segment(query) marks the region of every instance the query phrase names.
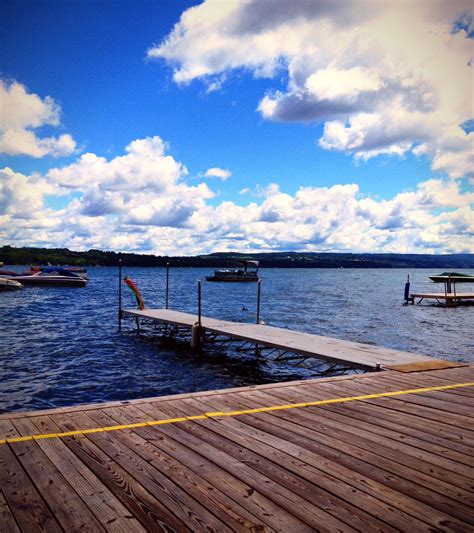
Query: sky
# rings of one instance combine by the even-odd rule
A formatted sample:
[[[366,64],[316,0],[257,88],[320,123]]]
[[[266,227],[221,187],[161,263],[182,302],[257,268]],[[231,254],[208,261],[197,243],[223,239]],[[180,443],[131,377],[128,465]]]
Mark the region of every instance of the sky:
[[[472,3],[464,0],[297,0],[208,0],[204,2],[177,0],[4,0],[0,7],[0,245],[58,247],[80,250],[96,249],[164,255],[193,255],[222,251],[259,252],[282,251],[430,253],[474,253],[474,187],[474,32]]]

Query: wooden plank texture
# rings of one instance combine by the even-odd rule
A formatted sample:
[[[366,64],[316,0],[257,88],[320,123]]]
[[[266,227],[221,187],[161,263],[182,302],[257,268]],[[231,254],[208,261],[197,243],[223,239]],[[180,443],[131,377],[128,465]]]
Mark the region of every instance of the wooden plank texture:
[[[17,413],[0,418],[0,532],[33,531],[229,531],[369,531],[473,531],[474,525],[474,387],[463,385],[474,380],[474,366],[467,366],[410,373],[390,371],[328,379],[303,381],[149,399],[31,413]],[[304,405],[331,399],[336,403]],[[399,391],[404,394],[387,397],[382,394]],[[271,411],[261,409],[279,406],[285,408]],[[361,394],[377,396],[357,399]],[[73,435],[56,436],[71,430]],[[442,385],[455,388],[435,390]]]
[[[433,358],[423,355],[404,352],[372,345],[343,340],[259,324],[240,323],[205,317],[201,318],[203,330],[236,339],[253,342],[269,347],[276,348],[307,356],[312,356],[328,361],[348,364],[356,368],[375,368],[378,363],[383,368],[392,365],[403,365],[421,362],[432,362]],[[165,309],[151,309],[137,310],[127,309],[122,312],[127,315],[168,324],[174,324],[190,328],[199,321],[196,315]]]

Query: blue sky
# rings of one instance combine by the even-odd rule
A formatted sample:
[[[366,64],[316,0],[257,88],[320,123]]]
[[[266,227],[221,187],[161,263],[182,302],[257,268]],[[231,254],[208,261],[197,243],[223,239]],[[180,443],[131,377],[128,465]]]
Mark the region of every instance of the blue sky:
[[[183,255],[224,250],[286,250],[437,252],[472,251],[472,133],[465,133],[458,124],[472,119],[472,67],[467,64],[473,49],[469,2],[455,1],[448,6],[434,0],[427,9],[414,10],[411,23],[405,23],[403,0],[382,11],[372,2],[347,2],[342,13],[337,4],[325,1],[292,5],[282,1],[242,2],[48,1],[2,3],[3,38],[0,69],[5,115],[1,125],[0,244],[66,246],[75,249],[102,248]],[[406,48],[398,42],[404,33]]]

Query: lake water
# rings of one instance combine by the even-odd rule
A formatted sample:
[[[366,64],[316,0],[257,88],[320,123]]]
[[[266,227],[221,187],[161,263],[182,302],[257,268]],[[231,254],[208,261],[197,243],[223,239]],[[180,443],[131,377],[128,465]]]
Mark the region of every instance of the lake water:
[[[192,353],[187,344],[160,340],[150,335],[136,335],[133,322],[125,321],[122,333],[118,333],[117,320],[118,283],[117,268],[89,268],[89,282],[86,288],[50,287],[25,287],[22,291],[0,292],[0,411],[28,410],[223,388],[311,377],[313,370],[215,349],[198,356]],[[431,285],[427,276],[438,272],[426,270],[382,269],[263,269],[262,274],[262,296],[261,317],[267,324],[424,354],[455,361],[474,361],[472,327],[474,323],[474,306],[446,308],[429,305],[403,306],[403,291],[408,273],[412,279],[412,291],[442,291],[442,285]],[[257,284],[230,284],[208,283],[203,281],[203,315],[237,321],[252,322],[255,318]],[[211,274],[209,269],[170,269],[170,309],[197,313],[197,280]],[[137,284],[148,307],[165,307],[165,269],[123,268],[123,275],[129,275]],[[133,293],[123,285],[124,307],[135,307]],[[473,284],[458,286],[473,292]]]

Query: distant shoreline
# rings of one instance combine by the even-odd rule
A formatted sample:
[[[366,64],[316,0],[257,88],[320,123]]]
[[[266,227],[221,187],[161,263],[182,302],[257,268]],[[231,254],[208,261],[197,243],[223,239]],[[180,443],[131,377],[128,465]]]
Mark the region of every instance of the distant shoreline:
[[[0,250],[0,262],[12,265],[50,264],[55,265],[88,266],[117,266],[120,259],[125,267],[164,267],[168,264],[172,267],[232,268],[238,265],[241,259],[258,259],[262,268],[414,268],[459,269],[474,268],[474,254],[452,254],[436,255],[424,254],[360,253],[282,252],[256,253],[251,254],[223,252],[196,256],[160,256],[130,253],[118,253],[110,251],[92,250],[82,252],[69,250],[64,248],[41,248],[2,246]]]

